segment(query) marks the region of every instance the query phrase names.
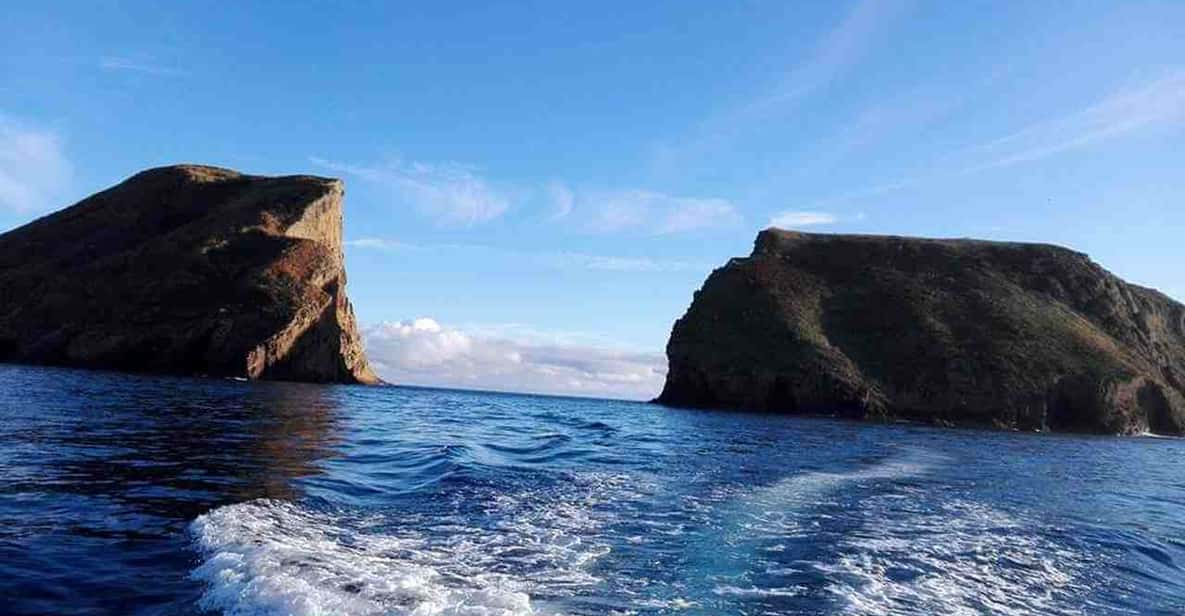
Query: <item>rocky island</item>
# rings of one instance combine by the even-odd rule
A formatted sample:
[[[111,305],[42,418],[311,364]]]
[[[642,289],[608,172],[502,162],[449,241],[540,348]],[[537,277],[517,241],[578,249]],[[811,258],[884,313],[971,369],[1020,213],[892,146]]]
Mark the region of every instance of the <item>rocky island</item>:
[[[367,363],[348,298],[342,248],[342,181],[310,176],[260,177],[209,166],[180,165],[147,170],[76,204],[0,236],[0,361],[117,369],[132,371],[320,382],[373,383],[378,381]]]
[[[670,370],[658,402],[676,406],[732,408],[769,412],[833,414],[857,418],[919,420],[938,424],[1123,434],[1142,433],[1182,434],[1185,429],[1185,306],[1156,291],[1124,282],[1080,253],[1052,245],[876,236],[810,234],[771,229],[759,233],[751,256],[734,259],[711,274],[673,330],[667,349]]]

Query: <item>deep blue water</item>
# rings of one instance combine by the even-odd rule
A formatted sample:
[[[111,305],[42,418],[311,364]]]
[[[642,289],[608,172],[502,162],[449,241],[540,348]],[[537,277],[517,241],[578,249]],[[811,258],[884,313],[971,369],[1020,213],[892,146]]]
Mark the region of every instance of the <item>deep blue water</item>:
[[[0,369],[0,613],[11,614],[533,614],[1179,614],[1185,607],[1185,440],[1020,434],[671,409],[636,403],[399,388],[336,387],[151,377],[11,366]]]

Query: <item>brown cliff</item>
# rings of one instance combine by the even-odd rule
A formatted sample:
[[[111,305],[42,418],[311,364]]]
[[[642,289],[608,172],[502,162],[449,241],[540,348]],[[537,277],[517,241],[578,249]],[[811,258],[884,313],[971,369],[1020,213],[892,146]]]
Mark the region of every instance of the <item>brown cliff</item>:
[[[711,274],[684,317],[675,324],[668,347],[669,373],[658,402],[679,406],[726,407],[772,412],[837,414],[861,418],[901,418],[951,424],[1109,433],[1185,432],[1185,307],[1156,291],[1126,283],[1075,251],[1047,245],[892,237],[807,234],[771,229],[759,234],[752,256],[734,259]]]
[[[62,210],[0,236],[0,360],[152,372],[323,382],[376,383],[360,343],[351,306],[346,296],[342,243],[342,182],[311,176],[261,177],[213,167],[181,165],[148,170]]]

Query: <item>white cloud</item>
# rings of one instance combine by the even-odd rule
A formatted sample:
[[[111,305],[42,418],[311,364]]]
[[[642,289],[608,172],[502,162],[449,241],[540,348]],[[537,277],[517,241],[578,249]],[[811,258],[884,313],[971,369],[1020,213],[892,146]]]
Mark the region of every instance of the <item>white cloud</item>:
[[[734,226],[740,223],[742,218],[737,208],[730,202],[724,199],[675,196],[653,191],[637,189],[578,196],[577,204],[582,216],[589,219],[587,229],[600,232],[611,232],[635,230],[657,234],[672,234]]]
[[[411,370],[441,365],[472,353],[472,343],[469,337],[456,330],[445,330],[432,318],[418,318],[413,320],[395,323],[384,323],[366,332],[368,341],[377,341],[369,346],[371,356],[383,365],[398,366]],[[376,351],[383,351],[376,357]]]
[[[114,56],[107,56],[100,59],[99,67],[108,71],[122,71],[164,76],[184,74],[180,69],[161,65],[146,61],[126,57]]]
[[[66,205],[61,201],[67,196],[73,175],[73,166],[65,155],[62,140],[55,132],[27,126],[9,117],[0,114],[0,209],[21,213],[39,212]]]
[[[443,326],[431,318],[420,318],[410,321],[382,323],[365,331],[368,356],[380,376],[392,383],[616,398],[647,399],[659,394],[666,371],[666,362],[663,355],[599,347],[496,337]]]
[[[431,218],[441,226],[470,226],[495,219],[508,211],[511,199],[507,192],[498,188],[466,167],[454,163],[436,164],[396,161],[372,166],[344,164],[313,157],[313,162],[338,172],[354,176],[387,188],[399,200],[412,206],[423,215]]]
[[[774,216],[768,226],[789,229],[807,226],[826,225],[837,223],[839,218],[829,213],[813,211],[784,211]]]

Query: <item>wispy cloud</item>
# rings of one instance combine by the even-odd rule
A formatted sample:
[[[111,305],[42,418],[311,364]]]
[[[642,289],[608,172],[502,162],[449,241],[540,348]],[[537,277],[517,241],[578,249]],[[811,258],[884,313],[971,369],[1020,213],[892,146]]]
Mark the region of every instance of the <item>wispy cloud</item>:
[[[943,180],[1036,162],[1075,150],[1094,147],[1146,131],[1178,129],[1185,125],[1185,70],[1178,70],[1166,76],[1104,97],[1084,108],[1070,111],[1049,120],[1028,126],[994,139],[965,148],[934,163],[935,172],[903,177],[877,185],[824,198],[814,202],[812,206],[825,207],[841,203],[858,201]]]
[[[521,210],[535,211],[537,218],[552,222],[562,222],[570,228],[593,233],[629,232],[656,235],[678,234],[734,226],[743,221],[738,208],[727,199],[674,195],[648,189],[575,189],[560,181],[531,184],[493,181],[477,174],[472,167],[452,163],[436,164],[396,161],[375,165],[349,164],[313,157],[313,163],[338,173],[355,177],[387,189],[402,204],[408,204],[441,226],[469,227],[498,218],[508,211],[513,202]]]
[[[503,215],[510,208],[511,198],[509,192],[497,187],[470,168],[455,163],[433,164],[395,160],[379,165],[355,165],[336,162],[314,157],[311,161],[336,172],[354,176],[386,188],[400,201],[412,206],[423,215],[432,219],[440,226],[465,227],[490,221]]]
[[[351,240],[347,240],[343,243],[348,247],[383,250],[402,250],[416,247],[410,244],[393,240],[381,238],[366,237]]]
[[[585,230],[596,232],[638,231],[659,235],[666,235],[721,228],[733,227],[743,220],[737,207],[727,199],[678,196],[648,190],[632,189],[631,190],[579,193],[575,199],[573,209],[574,217],[582,222]]]
[[[31,126],[0,113],[0,209],[21,213],[41,212],[65,204],[60,201],[66,197],[73,175],[73,166],[66,155],[61,137],[54,131]]]
[[[546,188],[547,196],[552,205],[552,210],[551,219],[556,220],[563,219],[573,212],[575,204],[575,194],[569,187],[560,182],[550,182]]]
[[[149,61],[117,56],[107,56],[100,59],[99,66],[102,70],[131,72],[162,76],[173,76],[185,74],[183,70],[173,67],[154,63]]]
[[[345,245],[351,248],[392,252],[401,251],[435,251],[446,252],[469,251],[526,261],[545,268],[567,270],[585,270],[611,272],[635,273],[705,272],[711,269],[711,264],[690,261],[644,257],[603,255],[564,251],[532,251],[510,250],[476,244],[415,244],[387,238],[365,237],[346,241]]]
[[[609,347],[570,344],[560,340],[553,342],[497,336],[443,325],[431,318],[422,317],[413,320],[383,323],[367,329],[364,335],[369,358],[381,376],[392,383],[637,399],[651,398],[659,393],[666,370],[666,360],[661,354],[632,351]]]
[[[707,264],[688,261],[646,258],[642,257],[624,257],[565,252],[559,253],[543,253],[538,258],[556,267],[618,272],[657,273],[687,271],[703,272],[712,269]]]
[[[810,52],[787,67],[783,73],[772,78],[769,84],[748,99],[707,116],[684,135],[656,146],[654,155],[656,167],[670,171],[683,168],[682,161],[693,158],[702,158],[726,145],[748,130],[762,127],[774,117],[792,111],[807,98],[824,90],[863,58],[888,25],[893,22],[909,3],[905,0],[859,0],[834,26],[823,31]]]
[[[706,229],[735,226],[743,220],[740,213],[733,204],[724,199],[680,198],[673,198],[661,215],[657,229],[658,234],[681,233]]]
[[[1113,94],[1087,107],[1041,123],[1035,124],[971,149],[991,158],[970,166],[965,171],[973,172],[1037,161],[1076,149],[1088,147],[1125,136],[1143,129],[1185,124],[1185,69],[1160,79]]]
[[[822,136],[811,148],[810,155],[787,162],[778,176],[785,178],[795,176],[804,178],[826,174],[853,161],[853,156],[859,154],[867,155],[869,149],[905,139],[912,143],[924,140],[926,132],[946,123],[960,106],[971,100],[966,93],[940,87],[912,87],[897,93],[883,94],[840,123],[836,130]]]
[[[838,222],[840,220],[834,215],[826,212],[808,211],[784,211],[774,216],[769,222],[769,226],[790,229],[808,226],[830,225]]]
[[[753,100],[734,112],[737,116],[744,117],[793,102],[824,87],[842,75],[866,54],[869,47],[885,25],[889,24],[902,10],[906,3],[898,0],[860,0],[836,25],[821,36],[813,52],[807,59],[790,70],[773,90]]]

